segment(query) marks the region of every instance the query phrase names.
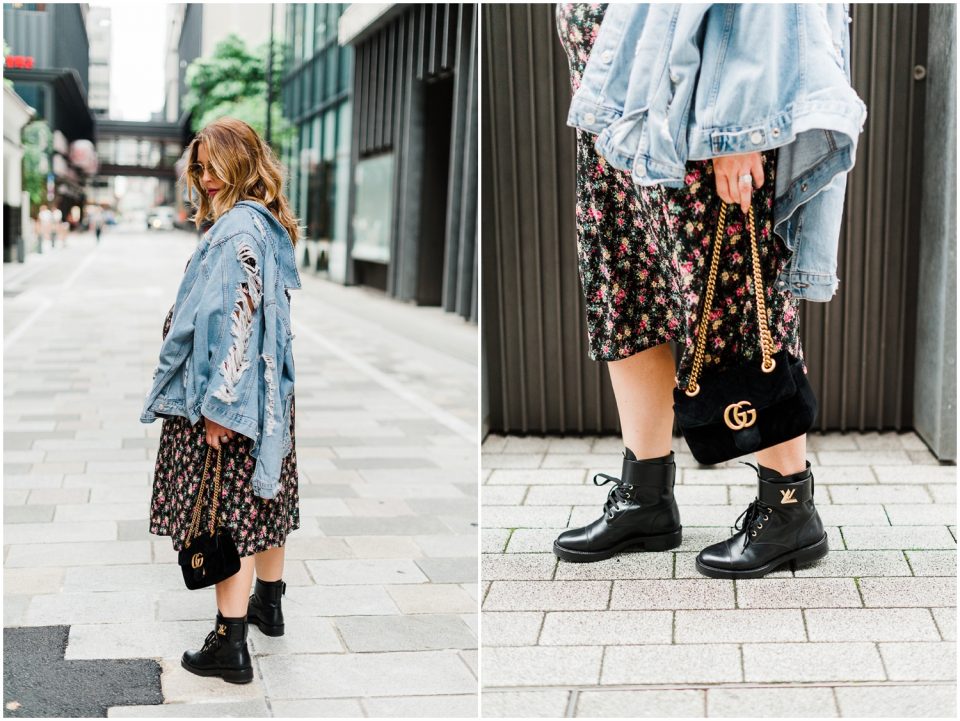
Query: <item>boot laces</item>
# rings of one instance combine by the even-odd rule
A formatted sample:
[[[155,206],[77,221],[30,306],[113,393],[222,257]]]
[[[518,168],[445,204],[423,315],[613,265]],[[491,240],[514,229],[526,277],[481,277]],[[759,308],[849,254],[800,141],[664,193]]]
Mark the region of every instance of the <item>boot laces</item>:
[[[763,528],[763,523],[769,521],[769,514],[772,513],[772,508],[763,502],[757,497],[736,520],[733,529],[735,532],[740,531],[745,531],[743,548],[745,549],[752,539],[757,536],[757,532]]]
[[[596,473],[593,479],[593,483],[599,487],[607,484],[614,481],[615,485],[611,490],[603,507],[604,514],[612,520],[615,511],[620,511],[620,504],[632,499],[628,491],[634,489],[632,485],[624,483],[621,479],[602,473]],[[605,479],[601,484],[596,481],[601,477]]]
[[[220,643],[218,634],[215,628],[213,631],[209,632],[201,650],[205,652],[219,647]]]

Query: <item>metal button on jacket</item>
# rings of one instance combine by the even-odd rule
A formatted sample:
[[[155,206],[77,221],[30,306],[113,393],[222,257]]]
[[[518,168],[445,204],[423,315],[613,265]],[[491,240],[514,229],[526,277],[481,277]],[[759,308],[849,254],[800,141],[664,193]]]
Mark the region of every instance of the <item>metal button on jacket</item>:
[[[760,144],[763,139],[763,134],[759,131],[754,131],[750,137],[751,141],[755,144]]]

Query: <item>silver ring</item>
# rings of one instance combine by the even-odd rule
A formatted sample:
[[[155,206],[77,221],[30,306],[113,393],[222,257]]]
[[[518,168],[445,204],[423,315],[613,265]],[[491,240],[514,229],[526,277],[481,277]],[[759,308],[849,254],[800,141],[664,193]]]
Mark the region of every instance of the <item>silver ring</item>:
[[[748,184],[752,186],[753,180],[752,174],[744,174],[739,176],[738,180],[740,184]]]
[[[220,440],[223,442],[228,442],[229,440],[229,436],[225,435],[221,435]]]

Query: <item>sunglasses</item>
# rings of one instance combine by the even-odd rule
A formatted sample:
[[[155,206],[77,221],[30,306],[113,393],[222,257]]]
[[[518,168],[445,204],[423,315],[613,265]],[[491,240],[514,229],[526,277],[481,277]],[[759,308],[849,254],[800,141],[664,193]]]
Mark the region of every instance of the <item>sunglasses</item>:
[[[216,177],[216,174],[213,168],[209,166],[205,166],[200,163],[193,163],[188,166],[188,172],[194,175],[199,176],[203,176],[205,168],[210,171],[210,175]]]

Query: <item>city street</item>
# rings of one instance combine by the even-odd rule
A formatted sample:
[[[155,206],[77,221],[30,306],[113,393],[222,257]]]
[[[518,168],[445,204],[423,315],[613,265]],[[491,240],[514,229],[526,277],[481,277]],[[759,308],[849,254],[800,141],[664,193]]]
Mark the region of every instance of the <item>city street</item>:
[[[737,581],[705,578],[693,566],[698,550],[730,536],[730,527],[757,494],[755,470],[734,461],[715,467],[699,467],[679,437],[673,445],[677,460],[676,496],[683,526],[683,544],[674,552],[625,554],[606,561],[586,564],[559,562],[550,549],[559,531],[587,524],[599,516],[608,492],[590,482],[597,471],[620,476],[620,438],[530,438],[489,436],[483,444],[482,523],[483,527],[482,708],[484,717],[956,717],[956,465],[940,465],[915,433],[832,434],[808,436],[808,456],[815,474],[816,505],[829,535],[830,554],[817,564],[776,571],[761,579]]]
[[[200,648],[217,612],[213,588],[186,591],[171,540],[147,533],[151,480],[161,423],[140,424],[139,417],[160,346],[162,325],[197,237],[190,233],[108,228],[98,246],[90,233],[69,237],[68,245],[4,267],[4,541],[5,716],[37,716],[475,716],[477,707],[477,328],[450,313],[399,303],[367,289],[341,287],[301,270],[303,290],[292,292],[296,370],[296,433],[302,525],[287,541],[286,635],[270,639],[251,626],[249,634],[255,677],[247,686],[194,676],[179,667],[183,650]]]

